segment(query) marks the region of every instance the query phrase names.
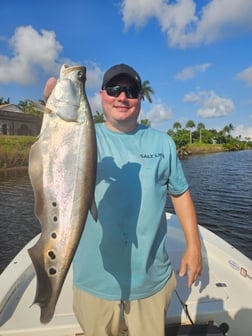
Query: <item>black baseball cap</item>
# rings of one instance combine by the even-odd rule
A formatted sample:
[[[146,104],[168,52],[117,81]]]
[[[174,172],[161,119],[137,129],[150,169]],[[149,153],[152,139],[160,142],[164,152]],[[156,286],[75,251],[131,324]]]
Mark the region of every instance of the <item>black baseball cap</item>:
[[[125,75],[133,79],[137,87],[141,90],[141,85],[142,87],[141,80],[141,79],[139,75],[133,68],[128,65],[124,64],[119,64],[113,66],[106,71],[104,75],[102,85],[102,89],[104,89],[108,83],[109,82],[115,77],[121,75]]]

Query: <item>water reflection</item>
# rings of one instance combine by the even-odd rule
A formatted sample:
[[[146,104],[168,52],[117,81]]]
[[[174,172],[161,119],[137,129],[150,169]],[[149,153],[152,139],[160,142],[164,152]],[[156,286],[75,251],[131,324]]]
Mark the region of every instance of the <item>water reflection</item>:
[[[252,162],[252,151],[247,151],[220,153],[197,156],[192,156],[191,158],[181,161],[191,189],[191,193],[195,203],[199,223],[211,230],[240,250],[246,255],[252,259]],[[167,208],[171,211],[172,207],[168,200]]]
[[[40,230],[40,225],[35,217],[33,213],[33,194],[27,173],[27,169],[20,169],[16,170],[10,170],[0,173],[0,250],[0,272],[30,239],[36,235]]]

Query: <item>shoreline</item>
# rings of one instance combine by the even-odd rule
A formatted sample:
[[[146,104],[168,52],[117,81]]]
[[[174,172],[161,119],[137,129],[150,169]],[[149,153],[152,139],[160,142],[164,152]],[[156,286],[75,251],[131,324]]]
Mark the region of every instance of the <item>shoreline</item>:
[[[28,169],[29,161],[29,153],[31,147],[37,139],[36,137],[28,136],[10,136],[0,135],[1,140],[0,151],[0,172],[10,172],[13,170],[18,171]],[[221,152],[236,151],[243,150],[252,149],[252,142],[239,142],[234,142],[219,144],[211,144],[199,143],[187,144],[177,149],[177,153],[180,159],[188,158],[192,155],[204,155]]]
[[[221,153],[221,152],[225,153],[231,151],[227,149],[220,145],[215,147],[211,146],[198,146],[200,147],[192,146],[188,146],[184,148],[183,147],[177,150],[178,155],[180,159],[188,158],[194,155],[204,155],[217,153]],[[4,167],[0,167],[0,176],[7,175],[7,174],[14,175],[18,175],[18,172],[23,173],[24,171],[28,171],[28,164],[23,166]],[[247,148],[249,149],[239,149],[242,150],[252,150],[251,148]]]
[[[193,145],[189,145],[177,149],[177,153],[180,159],[187,158],[193,155],[204,155],[218,153],[224,152],[228,152],[229,150],[223,146],[221,145],[205,145],[197,146]]]
[[[23,176],[23,174],[26,170],[28,173],[28,166],[17,166],[15,167],[10,167],[4,168],[0,168],[0,177],[3,176]]]

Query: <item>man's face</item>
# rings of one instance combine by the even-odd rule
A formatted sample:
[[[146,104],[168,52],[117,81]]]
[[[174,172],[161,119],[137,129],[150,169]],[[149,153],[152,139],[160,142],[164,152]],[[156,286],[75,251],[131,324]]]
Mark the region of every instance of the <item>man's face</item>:
[[[104,113],[106,117],[106,123],[109,128],[116,128],[120,125],[128,125],[130,129],[128,130],[133,130],[137,124],[137,119],[140,112],[141,104],[141,96],[140,92],[136,98],[127,98],[125,91],[122,92],[116,97],[109,95],[105,89],[100,91],[101,100]],[[112,87],[117,86],[137,88],[133,80],[125,76],[118,76],[111,81],[108,86]]]

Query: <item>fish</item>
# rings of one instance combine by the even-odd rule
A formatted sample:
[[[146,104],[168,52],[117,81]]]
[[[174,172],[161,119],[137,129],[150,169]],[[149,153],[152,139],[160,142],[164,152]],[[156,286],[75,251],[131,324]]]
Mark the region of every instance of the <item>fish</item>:
[[[70,66],[63,64],[56,84],[44,108],[43,121],[38,139],[30,148],[28,170],[34,196],[34,212],[41,225],[41,235],[36,244],[28,250],[30,257],[35,269],[37,281],[36,293],[33,304],[38,304],[40,308],[40,321],[44,324],[50,322],[54,315],[56,306],[60,293],[83,231],[89,210],[96,221],[98,216],[94,196],[96,179],[97,157],[97,148],[95,130],[91,109],[85,92],[86,72],[86,66]]]

